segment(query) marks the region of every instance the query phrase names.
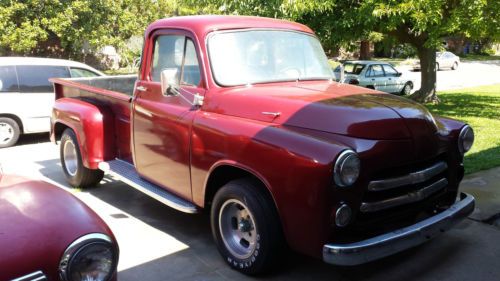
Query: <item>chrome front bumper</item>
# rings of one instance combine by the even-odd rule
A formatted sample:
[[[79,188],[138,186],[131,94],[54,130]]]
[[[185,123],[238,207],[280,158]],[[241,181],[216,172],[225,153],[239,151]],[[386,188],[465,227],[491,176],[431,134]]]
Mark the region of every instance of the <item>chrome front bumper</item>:
[[[474,197],[465,193],[460,193],[460,200],[444,211],[436,215],[410,226],[406,227],[362,241],[348,244],[327,244],[323,246],[323,260],[327,263],[338,265],[356,265],[361,264],[385,257],[418,245],[427,241],[450,228],[471,214],[474,209]]]

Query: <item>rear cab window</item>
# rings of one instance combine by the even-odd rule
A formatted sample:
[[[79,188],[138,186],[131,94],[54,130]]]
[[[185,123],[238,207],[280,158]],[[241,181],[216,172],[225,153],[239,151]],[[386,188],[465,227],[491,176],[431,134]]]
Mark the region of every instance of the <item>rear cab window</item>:
[[[0,92],[19,92],[19,87],[16,72],[15,66],[0,66]]]
[[[32,65],[21,65],[16,67],[18,76],[19,88],[20,92],[25,93],[44,93],[53,92],[53,84],[47,79],[52,78],[70,78],[70,73],[68,67],[62,66],[54,66]]]

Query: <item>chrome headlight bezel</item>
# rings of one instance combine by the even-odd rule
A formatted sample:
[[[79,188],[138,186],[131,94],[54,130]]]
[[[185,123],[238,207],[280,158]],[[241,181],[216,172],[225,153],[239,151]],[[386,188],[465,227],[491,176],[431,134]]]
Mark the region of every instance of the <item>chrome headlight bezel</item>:
[[[107,247],[112,251],[112,264],[109,271],[106,276],[105,280],[107,281],[111,279],[116,270],[118,261],[118,249],[116,245],[113,241],[108,235],[100,233],[92,233],[83,236],[79,238],[69,245],[62,256],[59,265],[59,273],[61,280],[66,281],[71,281],[71,273],[72,263],[79,254],[89,247],[94,246],[97,244],[105,245]]]
[[[458,141],[458,148],[459,152],[463,155],[469,151],[472,148],[474,141],[475,138],[473,129],[469,125],[465,125],[461,130],[459,134]]]
[[[333,173],[334,181],[335,185],[339,187],[347,187],[353,185],[357,180],[359,176],[360,172],[360,160],[356,152],[352,150],[348,149],[342,152],[338,157],[334,165]],[[354,175],[351,179],[346,181],[343,174],[346,172],[346,167],[350,169],[354,167],[350,166],[354,164],[355,171]]]

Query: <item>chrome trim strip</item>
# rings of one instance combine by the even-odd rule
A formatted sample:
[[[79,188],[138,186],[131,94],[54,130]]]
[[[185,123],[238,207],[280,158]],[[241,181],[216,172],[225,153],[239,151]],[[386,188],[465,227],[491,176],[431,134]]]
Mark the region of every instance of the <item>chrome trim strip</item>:
[[[415,224],[384,234],[365,240],[348,244],[327,244],[323,246],[323,260],[328,263],[339,265],[358,265],[388,256],[419,245],[446,231],[464,219],[473,212],[475,203],[474,197],[465,193],[461,193],[460,200],[444,211],[436,215]]]
[[[118,178],[128,185],[166,205],[179,211],[192,214],[200,212],[196,205],[195,205],[163,188],[141,178],[139,174],[136,171],[134,166],[122,160],[117,159],[111,161],[99,163],[98,168],[105,172]]]
[[[361,204],[360,211],[363,212],[373,212],[397,206],[401,205],[415,202],[420,201],[426,198],[447,186],[448,182],[446,178],[442,178],[428,186],[421,189],[417,191],[411,192],[405,195],[374,202],[364,202]]]
[[[406,185],[422,183],[444,171],[448,168],[446,162],[442,161],[437,163],[426,169],[411,173],[407,175],[399,177],[382,180],[371,181],[368,186],[368,191],[381,191],[390,189]]]
[[[36,271],[36,272],[11,280],[12,281],[44,281],[48,280],[42,271]]]

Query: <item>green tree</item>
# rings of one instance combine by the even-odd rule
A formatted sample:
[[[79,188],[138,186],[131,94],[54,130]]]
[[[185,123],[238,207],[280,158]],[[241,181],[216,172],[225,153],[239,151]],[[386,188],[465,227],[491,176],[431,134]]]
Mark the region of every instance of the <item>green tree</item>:
[[[438,101],[436,93],[436,50],[440,46],[442,37],[457,34],[461,34],[469,38],[489,37],[498,40],[500,32],[499,16],[500,12],[500,1],[496,0],[298,0],[294,1],[282,0],[265,1],[257,0],[242,0],[238,1],[220,0],[186,0],[189,4],[208,7],[221,13],[257,15],[291,19],[308,25],[313,28],[324,44],[331,46],[339,45],[369,37],[373,31],[394,37],[400,42],[410,44],[416,48],[421,64],[422,86],[411,97],[419,102]]]
[[[106,45],[112,45],[119,48],[124,46],[124,41],[134,35],[142,35],[148,24],[157,19],[172,15],[179,9],[176,0],[40,0],[26,0],[22,1],[0,0],[0,48],[10,54],[55,56],[62,57],[80,57],[83,46],[87,46],[94,50]]]

